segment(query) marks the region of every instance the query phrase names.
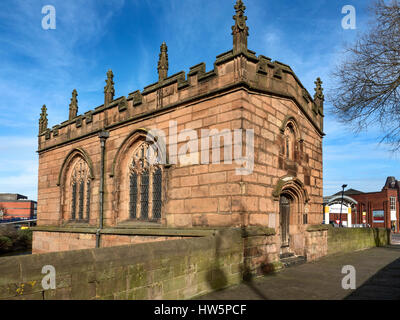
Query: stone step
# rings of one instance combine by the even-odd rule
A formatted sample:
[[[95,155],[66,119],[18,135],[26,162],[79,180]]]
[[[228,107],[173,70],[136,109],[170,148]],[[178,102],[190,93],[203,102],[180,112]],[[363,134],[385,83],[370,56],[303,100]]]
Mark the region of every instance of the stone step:
[[[280,255],[280,259],[282,259],[289,258],[294,256],[294,254],[290,252],[282,252]]]
[[[284,266],[286,268],[293,266],[298,265],[305,263],[306,263],[306,258],[303,256],[294,256],[294,255],[290,257],[282,258],[280,260],[281,262]]]

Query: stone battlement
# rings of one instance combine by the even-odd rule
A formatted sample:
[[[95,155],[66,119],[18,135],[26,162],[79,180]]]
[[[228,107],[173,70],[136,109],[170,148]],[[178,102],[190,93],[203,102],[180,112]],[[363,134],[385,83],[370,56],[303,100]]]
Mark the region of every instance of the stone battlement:
[[[237,87],[267,95],[277,96],[292,99],[321,135],[323,134],[323,106],[317,104],[289,66],[261,55],[257,57],[253,51],[248,50],[235,54],[231,50],[217,56],[213,69],[207,72],[205,63],[201,63],[191,67],[187,75],[182,71],[150,85],[145,87],[143,91],[138,90],[131,93],[127,97],[123,96],[113,100],[108,104],[104,104],[92,110],[76,116],[60,124],[54,126],[50,129],[43,130],[39,135],[39,152],[85,137],[96,134],[103,129],[107,130],[143,119],[153,115],[166,113],[170,110],[182,106],[188,106],[194,101],[200,101]]]

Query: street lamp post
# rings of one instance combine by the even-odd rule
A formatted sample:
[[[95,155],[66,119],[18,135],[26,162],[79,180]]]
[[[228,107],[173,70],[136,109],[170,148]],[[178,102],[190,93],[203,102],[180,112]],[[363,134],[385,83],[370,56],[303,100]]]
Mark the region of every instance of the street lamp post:
[[[342,210],[344,195],[344,189],[348,186],[345,184],[343,185],[342,186],[342,197],[341,202],[340,217],[340,221],[339,226],[342,227],[343,227],[342,222]]]

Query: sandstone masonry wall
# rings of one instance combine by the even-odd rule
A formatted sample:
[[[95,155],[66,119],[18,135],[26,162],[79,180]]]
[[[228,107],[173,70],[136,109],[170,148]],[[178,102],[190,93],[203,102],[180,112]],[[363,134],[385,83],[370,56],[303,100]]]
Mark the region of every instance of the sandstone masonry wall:
[[[226,229],[218,232],[214,235],[205,237],[129,245],[110,248],[94,249],[0,258],[0,299],[37,299],[41,300],[64,299],[187,299],[240,283],[243,279],[248,280],[280,269],[282,266],[278,259],[277,239],[273,229],[259,227],[242,229]],[[357,229],[335,228],[323,226],[313,226],[308,228],[306,237],[307,247],[307,260],[312,261],[326,254],[326,250],[331,254],[390,244],[390,229]],[[44,276],[41,272],[44,265],[53,265],[56,270],[56,290],[44,290],[40,284]]]
[[[290,220],[288,238],[283,240],[284,244],[289,241],[290,250],[299,255],[305,255],[306,230],[309,225],[319,225],[322,221],[322,175],[323,103],[324,99],[321,79],[317,78],[314,100],[289,66],[256,53],[247,49],[247,35],[238,29],[233,49],[217,56],[213,69],[207,72],[205,63],[194,65],[186,75],[183,71],[168,77],[166,73],[159,74],[159,81],[129,95],[117,98],[106,93],[105,104],[83,114],[72,114],[68,120],[51,128],[47,127],[46,107],[42,108],[38,146],[39,158],[38,227],[55,226],[64,228],[63,233],[78,227],[96,228],[102,226],[108,228],[151,226],[156,224],[165,228],[205,228],[261,226],[273,229],[276,234],[280,233],[280,196],[290,196]],[[237,163],[224,163],[224,139],[220,139],[220,164],[206,164],[200,162],[202,150],[212,158],[212,147],[200,145],[195,158],[177,164],[169,161],[172,156],[169,149],[171,120],[177,123],[177,133],[190,128],[201,138],[201,129],[226,130],[254,130],[254,171],[248,175],[238,175],[236,170],[241,166]],[[133,153],[151,129],[163,130],[166,136],[167,162],[162,168],[162,193],[161,218],[150,219],[147,213],[141,221],[129,215],[130,196],[142,199],[134,185],[129,185],[129,172]],[[89,182],[91,192],[80,195],[79,199],[91,198],[80,205],[80,219],[72,218],[76,205],[71,191],[76,184],[69,183],[74,170],[67,171],[76,151],[90,169]],[[55,248],[65,248],[63,236],[44,231],[34,238],[34,251],[41,252]],[[105,140],[104,202],[100,203],[101,152],[100,131],[110,136]],[[69,237],[69,247],[76,248],[75,243],[82,240],[81,249],[93,245],[93,236],[83,233]],[[289,121],[294,131],[294,141],[286,143],[293,150],[286,152],[284,131]],[[106,245],[127,243],[127,239],[114,236],[113,240],[104,240]],[[152,187],[150,182],[148,187],[146,204],[152,209]],[[177,150],[188,143],[187,137],[178,141]],[[90,208],[90,217],[83,219],[83,207]],[[167,59],[164,43],[162,53],[165,70]],[[113,86],[110,71],[107,78],[108,87]],[[100,205],[104,208],[102,221],[100,221]],[[141,238],[135,238],[130,242],[142,242]],[[75,98],[74,111],[78,108]]]
[[[138,244],[118,247],[62,252],[13,257],[0,258],[0,299],[120,299],[187,299],[242,282],[244,274],[257,275],[253,266],[260,263],[265,267],[264,271],[270,271],[278,268],[273,241],[268,237],[274,232],[270,230],[249,230],[245,235],[241,229],[219,231],[215,236],[199,238]],[[41,283],[44,276],[41,272],[44,265],[53,265],[56,271],[56,290],[43,290]],[[256,252],[251,253],[258,244],[264,253],[262,260]],[[264,240],[260,241],[260,235],[264,235]],[[262,242],[268,245],[265,250]],[[249,259],[255,262],[249,264]],[[252,243],[251,247],[245,243]],[[247,257],[244,261],[244,252]]]
[[[391,233],[391,229],[375,228],[337,228],[329,227],[328,232],[328,254],[340,253],[366,249],[373,247],[378,247],[388,245],[390,244]]]

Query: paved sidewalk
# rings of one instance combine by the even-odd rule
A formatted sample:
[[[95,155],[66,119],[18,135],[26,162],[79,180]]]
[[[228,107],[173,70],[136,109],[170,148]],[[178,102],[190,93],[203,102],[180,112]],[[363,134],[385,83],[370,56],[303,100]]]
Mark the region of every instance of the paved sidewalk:
[[[392,234],[392,236],[391,243],[396,245],[396,244],[400,245],[400,234]]]
[[[400,245],[376,248],[344,254],[339,254],[325,257],[317,261],[285,269],[257,280],[200,297],[199,300],[330,300],[353,299],[400,299]],[[357,290],[344,290],[341,285],[344,276],[341,272],[344,265],[353,265],[356,270]]]

